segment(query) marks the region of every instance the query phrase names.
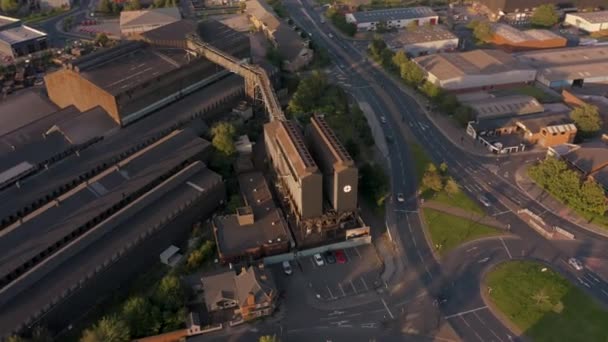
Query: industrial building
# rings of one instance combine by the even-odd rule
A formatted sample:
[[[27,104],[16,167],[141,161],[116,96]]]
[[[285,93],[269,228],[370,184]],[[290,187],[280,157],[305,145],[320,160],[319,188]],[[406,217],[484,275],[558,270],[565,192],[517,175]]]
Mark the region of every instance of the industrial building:
[[[560,8],[576,8],[583,9],[588,8],[605,7],[606,5],[605,0],[530,0],[476,0],[476,2],[486,6],[494,16],[495,19],[503,17],[510,21],[525,21],[530,17],[536,7],[546,4],[553,4]]]
[[[357,30],[364,31],[375,31],[379,25],[386,25],[385,28],[404,28],[415,22],[418,26],[427,25],[434,25],[438,23],[439,19],[438,15],[429,7],[421,7],[394,8],[348,13],[345,16],[347,22],[357,25]]]
[[[213,223],[214,233],[219,256],[223,263],[255,260],[264,257],[287,252],[293,244],[287,223],[280,209],[276,207],[267,183],[262,172],[254,172],[241,173],[238,177],[239,185],[244,202],[244,206],[237,209],[235,213],[214,218]]]
[[[552,88],[560,89],[568,87],[580,87],[587,83],[598,83],[608,81],[608,46],[590,46],[583,47],[555,49],[525,52],[516,54],[516,58],[521,62],[537,70],[536,80],[541,83]]]
[[[574,125],[569,112],[555,113],[537,113],[533,114],[498,117],[482,118],[469,122],[467,129],[467,134],[479,141],[491,151],[499,154],[519,152],[524,150],[531,145],[538,145],[544,147],[548,147],[573,142],[577,132],[576,126]]]
[[[305,143],[304,137],[298,126],[292,121],[273,121],[264,125],[264,139],[267,155],[276,172],[279,183],[283,186],[292,207],[298,219],[303,220],[320,216],[323,212],[323,177],[315,161],[312,157]]]
[[[61,108],[73,105],[82,112],[98,106],[102,107],[117,123],[124,126],[228,74],[223,68],[203,58],[194,58],[185,50],[162,46],[164,39],[158,39],[160,46],[154,47],[144,42],[138,41],[125,42],[113,48],[97,52],[77,59],[60,70],[45,76],[45,80],[49,98]],[[215,22],[201,25],[199,29],[201,37],[212,37],[211,44],[239,58],[249,58],[249,40],[245,35],[234,31],[219,23]],[[212,32],[208,29],[213,26],[218,26]],[[178,40],[174,44],[181,44]]]
[[[394,33],[388,33],[384,34],[384,39],[390,49],[396,52],[403,51],[409,56],[415,57],[430,54],[444,52],[450,52],[456,50],[459,45],[459,38],[445,27],[440,25],[434,25],[432,26],[421,26],[413,30],[404,30]]]
[[[179,9],[176,7],[166,7],[164,8],[154,8],[141,10],[125,11],[120,11],[120,31],[123,36],[130,36],[140,34],[178,21],[182,19]]]
[[[565,47],[567,44],[567,39],[552,31],[548,30],[540,29],[520,30],[510,25],[499,23],[493,25],[493,36],[491,41],[501,48],[510,52],[519,51]]]
[[[568,13],[564,20],[564,24],[573,26],[583,30],[587,32],[596,32],[606,30],[608,30],[608,11],[600,11],[596,12],[584,12]]]
[[[473,111],[476,119],[490,119],[494,118],[507,117],[539,113],[544,112],[544,106],[533,97],[525,95],[510,95],[512,96],[494,97],[465,102]]]
[[[486,90],[528,84],[534,82],[536,74],[535,68],[522,63],[507,53],[497,50],[475,50],[461,53],[443,53],[419,57],[412,60],[421,67],[426,74],[428,81],[448,91],[458,92],[478,90]]]
[[[353,160],[323,117],[319,115],[315,115],[311,117],[311,122],[308,127],[307,136],[311,152],[319,167],[323,175],[323,186],[324,194],[331,204],[332,207],[337,213],[357,210],[358,185],[358,170]]]
[[[277,17],[271,7],[267,4],[265,0],[247,0],[245,12],[255,28],[262,31],[284,59],[282,68],[288,71],[294,72],[309,64],[312,60],[314,56],[314,52],[309,46],[308,41],[302,38],[299,33],[294,30],[285,22]]]
[[[4,16],[0,16],[0,59],[7,57],[13,59],[24,56],[30,55],[48,48],[47,37],[46,33],[32,28],[23,24],[19,19]]]

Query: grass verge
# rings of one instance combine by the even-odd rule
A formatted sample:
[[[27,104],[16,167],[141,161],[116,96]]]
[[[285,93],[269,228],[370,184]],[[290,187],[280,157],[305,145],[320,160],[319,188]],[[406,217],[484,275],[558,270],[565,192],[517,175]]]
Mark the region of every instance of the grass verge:
[[[468,241],[474,240],[479,238],[488,236],[499,235],[499,231],[491,227],[463,218],[451,215],[429,208],[423,208],[423,213],[433,245],[437,252],[442,256],[454,248]]]
[[[542,273],[543,265],[535,262],[527,261],[512,261],[498,266],[486,276],[485,283],[492,289],[489,295],[491,302],[528,337],[537,342],[554,341],[608,341],[608,312],[604,310],[588,296],[556,272],[549,269]]]

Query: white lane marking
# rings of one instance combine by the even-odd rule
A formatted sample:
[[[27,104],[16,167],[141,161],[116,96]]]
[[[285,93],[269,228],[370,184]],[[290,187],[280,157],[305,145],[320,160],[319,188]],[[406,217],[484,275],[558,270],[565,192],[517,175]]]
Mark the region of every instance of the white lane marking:
[[[478,247],[473,247],[466,250],[467,253],[478,249]]]
[[[353,290],[355,293],[356,295],[358,293],[352,281],[350,281],[351,286]]]
[[[343,296],[346,296],[345,292],[340,283],[338,283],[339,288],[343,294]]]
[[[503,341],[492,329],[488,328],[489,331],[501,342]]]
[[[366,283],[365,279],[362,277],[360,279],[362,282],[367,292],[369,289],[369,288],[367,284]]]
[[[365,324],[361,324],[361,328],[376,328],[376,323],[363,323]]]
[[[469,327],[470,327],[470,325],[463,316],[460,316],[460,317],[465,324]]]
[[[608,297],[608,292],[602,289],[601,291],[604,295]]]
[[[390,315],[391,319],[394,319],[394,317],[392,313],[388,307],[384,299],[385,298],[381,298],[381,300],[385,308],[389,315]]]
[[[476,318],[484,325],[485,325],[485,321],[481,319],[481,317],[476,313],[478,312],[475,312],[473,313]]]
[[[356,245],[354,248],[357,254],[360,258],[362,258],[360,252],[359,254],[358,248]]]
[[[193,188],[200,192],[204,192],[205,190],[196,184],[192,182],[188,181],[187,184],[191,186]]]
[[[487,306],[484,306],[480,307],[473,309],[457,313],[452,315],[446,316],[446,320],[447,319],[464,315],[470,313],[471,313],[482,310],[487,308]]]
[[[503,238],[501,236],[500,240],[505,249],[505,250],[507,253],[510,259],[512,259],[512,256]]]
[[[332,298],[336,298],[333,294],[328,286],[326,286],[327,289],[329,293],[331,298],[334,299]]]

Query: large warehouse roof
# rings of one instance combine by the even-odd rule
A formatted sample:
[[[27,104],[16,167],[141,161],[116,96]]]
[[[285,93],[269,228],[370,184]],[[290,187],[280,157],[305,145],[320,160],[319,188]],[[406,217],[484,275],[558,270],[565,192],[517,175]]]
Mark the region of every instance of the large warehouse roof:
[[[568,13],[568,16],[577,17],[582,19],[590,23],[604,23],[608,22],[608,11],[600,11],[596,12],[586,12]]]
[[[136,27],[140,26],[157,25],[166,25],[181,19],[181,15],[177,7],[168,7],[164,8],[158,8],[141,10],[127,11],[122,11],[120,14],[120,24],[121,28],[132,26]]]
[[[413,44],[449,40],[458,39],[458,37],[446,28],[440,25],[433,25],[429,26],[420,26],[413,30],[406,30],[395,33],[389,33],[385,34],[385,39],[390,46],[395,48],[396,47],[409,45]]]
[[[508,96],[478,100],[467,103],[476,113],[478,119],[483,118],[498,117],[512,115],[518,115],[536,113],[542,112],[544,110],[543,105],[538,102],[534,97],[523,95],[511,95],[513,96]]]
[[[21,26],[4,30],[0,30],[0,40],[12,45],[21,42],[46,37],[45,33],[34,29],[27,26]]]
[[[561,36],[549,30],[539,29],[524,30],[520,30],[510,25],[498,23],[493,26],[494,34],[498,35],[507,40],[513,43],[519,43],[531,41],[542,41],[556,39],[566,39]]]
[[[475,50],[471,51],[458,53],[444,53],[418,57],[413,60],[426,71],[439,79],[450,79],[467,75],[486,75],[530,68],[519,62],[509,54],[498,50]]]
[[[438,16],[430,7],[419,6],[421,7],[394,8],[368,11],[363,11],[351,13],[351,14],[355,19],[357,23],[376,22],[385,21],[402,20],[431,17]]]
[[[550,81],[580,79],[608,76],[608,46],[601,46],[597,47],[585,47],[542,50],[522,53],[515,55],[520,61],[538,69],[539,76]]]

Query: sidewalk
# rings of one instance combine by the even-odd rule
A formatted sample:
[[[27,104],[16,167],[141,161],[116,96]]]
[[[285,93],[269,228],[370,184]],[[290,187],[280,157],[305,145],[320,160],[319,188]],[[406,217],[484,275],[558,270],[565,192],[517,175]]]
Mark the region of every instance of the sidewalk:
[[[571,209],[556,199],[550,194],[535,184],[533,180],[527,175],[528,164],[524,164],[517,169],[515,173],[515,180],[518,187],[529,197],[538,203],[546,209],[569,221],[573,224],[581,228],[602,236],[608,237],[608,230],[592,223],[587,222],[587,221]]]
[[[498,221],[494,217],[485,215],[480,215],[464,209],[447,205],[443,203],[431,200],[426,200],[422,205],[423,208],[428,208],[443,212],[444,213],[463,218],[479,223],[489,226],[501,229],[506,229],[506,226]]]

